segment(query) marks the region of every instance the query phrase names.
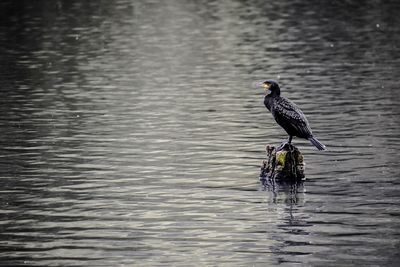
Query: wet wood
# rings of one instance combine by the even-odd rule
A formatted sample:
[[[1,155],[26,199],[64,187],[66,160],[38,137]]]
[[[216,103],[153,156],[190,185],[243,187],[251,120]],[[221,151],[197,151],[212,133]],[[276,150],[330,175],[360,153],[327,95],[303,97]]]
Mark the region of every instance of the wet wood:
[[[290,144],[286,144],[282,147],[276,149],[274,146],[268,145],[266,147],[266,151],[267,155],[265,160],[263,160],[261,168],[260,179],[272,179],[284,181],[298,181],[305,180],[304,169],[305,164],[303,155],[296,146]]]

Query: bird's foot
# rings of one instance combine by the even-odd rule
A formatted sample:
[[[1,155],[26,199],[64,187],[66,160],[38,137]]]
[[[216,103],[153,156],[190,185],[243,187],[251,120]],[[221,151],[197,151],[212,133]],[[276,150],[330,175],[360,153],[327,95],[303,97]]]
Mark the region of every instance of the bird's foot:
[[[282,142],[280,146],[276,149],[277,151],[282,150],[283,150],[286,146],[288,150],[292,150],[293,145],[290,143],[286,141],[284,142]]]
[[[281,145],[275,150],[280,150],[284,149],[285,146],[289,144],[289,143],[285,141],[286,142],[282,142]]]

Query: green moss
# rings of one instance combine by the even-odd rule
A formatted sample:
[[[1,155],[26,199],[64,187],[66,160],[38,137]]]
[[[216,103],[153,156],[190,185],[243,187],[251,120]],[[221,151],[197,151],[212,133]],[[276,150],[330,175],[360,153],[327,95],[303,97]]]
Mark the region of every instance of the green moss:
[[[286,154],[288,153],[285,151],[281,151],[277,153],[276,152],[276,157],[277,165],[285,166]]]

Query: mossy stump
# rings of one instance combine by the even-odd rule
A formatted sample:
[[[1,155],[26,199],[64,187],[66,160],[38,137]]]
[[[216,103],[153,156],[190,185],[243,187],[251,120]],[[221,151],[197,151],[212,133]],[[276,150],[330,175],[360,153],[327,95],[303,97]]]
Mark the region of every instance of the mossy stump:
[[[268,145],[266,147],[267,158],[262,162],[260,177],[261,180],[269,179],[273,179],[283,181],[300,181],[305,180],[304,169],[305,164],[303,155],[296,146],[287,143],[283,146],[276,149],[274,146]]]

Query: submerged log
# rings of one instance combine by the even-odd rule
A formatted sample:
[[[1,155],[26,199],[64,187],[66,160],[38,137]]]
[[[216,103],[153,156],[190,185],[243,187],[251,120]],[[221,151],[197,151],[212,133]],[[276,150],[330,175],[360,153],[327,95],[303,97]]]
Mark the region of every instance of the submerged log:
[[[263,160],[261,168],[260,179],[262,180],[269,179],[273,179],[283,181],[300,181],[305,180],[304,169],[305,164],[304,159],[302,153],[298,149],[298,148],[291,144],[285,144],[284,146],[277,149],[273,146],[267,145],[266,150],[267,155],[266,160]]]

